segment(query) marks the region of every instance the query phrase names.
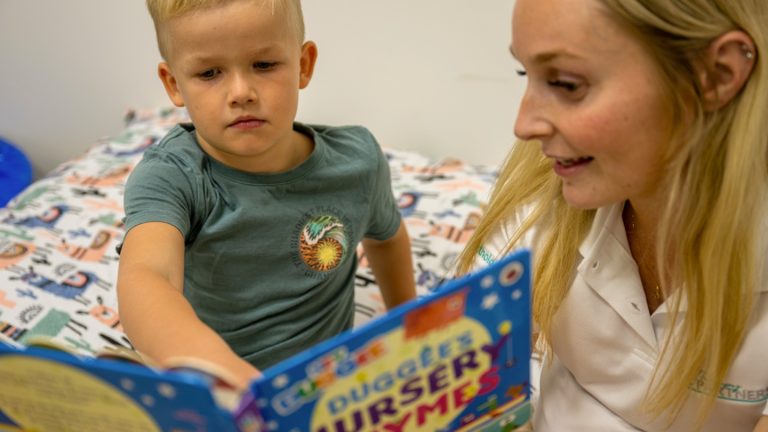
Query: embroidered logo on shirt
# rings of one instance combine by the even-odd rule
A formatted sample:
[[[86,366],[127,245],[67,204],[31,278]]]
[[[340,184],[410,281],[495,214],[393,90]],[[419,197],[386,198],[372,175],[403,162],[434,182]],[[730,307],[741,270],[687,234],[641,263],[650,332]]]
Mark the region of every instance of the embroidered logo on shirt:
[[[349,243],[346,224],[340,217],[333,214],[340,214],[333,209],[323,208],[310,213],[305,214],[304,218],[297,224],[293,245],[296,256],[294,260],[296,264],[302,262],[311,269],[317,272],[326,273],[334,269],[342,262],[349,252]]]
[[[724,400],[742,403],[762,403],[768,401],[768,388],[756,389],[751,389],[735,384],[725,383],[720,386],[720,389],[716,397],[719,399]],[[700,393],[706,393],[707,388],[704,378],[700,377],[690,386],[690,390]]]
[[[486,263],[490,265],[494,263],[495,261],[494,257],[482,246],[479,247],[478,253],[479,257]]]

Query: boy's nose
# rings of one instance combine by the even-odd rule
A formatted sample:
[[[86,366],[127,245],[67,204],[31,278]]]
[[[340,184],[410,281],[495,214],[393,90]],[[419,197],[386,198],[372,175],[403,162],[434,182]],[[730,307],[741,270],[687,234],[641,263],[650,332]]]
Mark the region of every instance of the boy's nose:
[[[251,103],[256,100],[256,93],[255,89],[247,78],[241,75],[234,75],[230,87],[230,104],[235,105]]]
[[[526,91],[520,104],[518,113],[514,128],[514,133],[519,139],[527,141],[530,140],[541,139],[553,133],[553,125],[547,117],[546,111],[539,100],[530,91]]]

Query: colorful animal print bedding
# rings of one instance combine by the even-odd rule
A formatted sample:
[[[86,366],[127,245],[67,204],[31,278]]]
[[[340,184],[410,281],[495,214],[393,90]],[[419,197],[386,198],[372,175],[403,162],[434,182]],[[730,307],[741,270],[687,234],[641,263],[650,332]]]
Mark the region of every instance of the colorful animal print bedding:
[[[122,331],[117,311],[115,285],[119,257],[115,249],[123,237],[123,183],[146,149],[158,140],[177,122],[187,120],[186,113],[179,109],[158,108],[128,112],[126,126],[120,134],[100,140],[82,156],[63,164],[45,177],[35,182],[0,211],[0,341],[22,344],[37,336],[51,338],[86,356],[110,347],[132,347]],[[414,152],[390,149],[384,146],[391,168],[393,188],[412,239],[415,279],[421,295],[433,289],[450,270],[454,260],[473,231],[495,176],[493,168],[468,165],[456,160],[435,161]],[[383,302],[363,255],[356,277],[356,307],[355,324],[359,325],[384,312]]]

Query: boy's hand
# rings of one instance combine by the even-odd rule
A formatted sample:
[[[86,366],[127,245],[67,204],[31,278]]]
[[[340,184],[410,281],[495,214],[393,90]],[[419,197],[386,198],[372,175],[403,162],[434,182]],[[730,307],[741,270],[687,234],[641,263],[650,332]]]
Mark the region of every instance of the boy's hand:
[[[215,377],[220,381],[224,383],[226,388],[232,388],[239,392],[246,391],[253,380],[261,376],[260,372],[247,362],[242,361],[240,365],[235,364],[228,368],[222,366],[196,357],[183,357],[171,357],[166,359],[160,366],[166,369],[176,370],[189,368]]]
[[[416,297],[412,258],[409,237],[403,221],[399,228],[394,236],[386,240],[380,241],[372,239],[363,239],[362,244],[387,308],[388,310]]]

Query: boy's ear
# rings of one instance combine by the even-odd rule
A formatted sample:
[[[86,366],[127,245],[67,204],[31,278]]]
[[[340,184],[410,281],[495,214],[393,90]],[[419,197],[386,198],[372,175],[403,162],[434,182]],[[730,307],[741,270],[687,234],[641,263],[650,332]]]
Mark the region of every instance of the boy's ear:
[[[311,41],[308,41],[303,44],[302,49],[300,63],[300,75],[299,88],[303,89],[307,87],[313,75],[314,67],[317,59],[318,51],[315,43]]]
[[[173,104],[178,107],[185,107],[184,100],[178,87],[178,83],[169,66],[165,61],[158,64],[158,75],[161,80],[168,95]]]
[[[755,63],[756,53],[754,43],[750,36],[739,30],[734,30],[723,34],[712,41],[706,51],[702,63],[697,66],[700,82],[702,87],[704,103],[707,110],[717,110],[732,100],[744,86],[750,75]]]

